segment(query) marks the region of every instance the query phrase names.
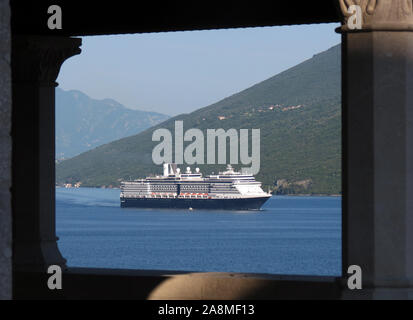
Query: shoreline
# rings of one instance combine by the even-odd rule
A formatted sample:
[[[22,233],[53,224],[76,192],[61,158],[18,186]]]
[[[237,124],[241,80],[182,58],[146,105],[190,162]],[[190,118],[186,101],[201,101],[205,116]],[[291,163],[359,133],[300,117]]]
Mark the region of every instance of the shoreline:
[[[318,197],[342,197],[342,195],[340,194],[281,194],[279,195],[274,195],[277,196],[288,196],[305,197],[313,197],[311,196]]]

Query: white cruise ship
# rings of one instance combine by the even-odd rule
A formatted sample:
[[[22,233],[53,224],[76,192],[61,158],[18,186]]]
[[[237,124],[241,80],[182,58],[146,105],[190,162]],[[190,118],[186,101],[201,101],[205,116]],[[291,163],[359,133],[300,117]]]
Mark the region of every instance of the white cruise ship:
[[[255,180],[254,176],[237,172],[228,164],[227,170],[216,175],[212,174],[204,177],[197,167],[193,173],[189,166],[184,173],[175,164],[164,164],[162,176],[149,177],[132,181],[123,181],[121,184],[120,202],[122,207],[163,208],[208,209],[245,210],[259,210],[264,203],[272,196],[268,193],[264,192],[261,187],[261,183]]]

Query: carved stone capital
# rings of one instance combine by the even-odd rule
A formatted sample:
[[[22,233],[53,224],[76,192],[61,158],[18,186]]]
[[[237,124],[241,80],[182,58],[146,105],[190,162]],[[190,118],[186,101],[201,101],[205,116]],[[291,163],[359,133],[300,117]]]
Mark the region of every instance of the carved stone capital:
[[[342,26],[337,32],[346,32],[379,31],[413,31],[413,0],[337,0],[343,17]],[[362,19],[361,24],[361,29],[350,29],[348,23],[355,11],[349,13],[349,8],[354,5],[361,7],[361,15]]]
[[[80,54],[81,38],[57,37],[29,36],[17,36],[12,38],[12,67],[13,73],[12,75],[13,83],[36,83],[39,85],[52,86],[56,86],[56,80],[61,66],[65,60],[74,55]]]

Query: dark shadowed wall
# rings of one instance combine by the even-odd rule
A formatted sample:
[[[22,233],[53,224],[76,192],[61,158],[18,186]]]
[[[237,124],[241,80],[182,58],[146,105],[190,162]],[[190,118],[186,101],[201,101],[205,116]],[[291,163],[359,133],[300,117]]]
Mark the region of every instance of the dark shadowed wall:
[[[0,0],[0,299],[11,299],[12,293],[11,278],[11,254],[12,256],[11,243],[12,230],[11,223],[11,197],[10,193],[11,181],[11,138],[10,134],[11,126],[11,80],[10,57],[11,46],[10,35],[10,12],[8,0]]]

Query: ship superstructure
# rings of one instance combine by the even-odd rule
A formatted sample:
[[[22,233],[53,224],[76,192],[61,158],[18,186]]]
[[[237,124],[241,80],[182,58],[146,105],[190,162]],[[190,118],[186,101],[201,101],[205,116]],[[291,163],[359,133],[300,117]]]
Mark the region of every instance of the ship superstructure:
[[[121,191],[120,198],[122,207],[170,208],[230,209],[241,210],[258,210],[272,196],[263,191],[260,182],[256,181],[252,175],[237,173],[229,164],[226,171],[225,171],[203,177],[198,167],[193,173],[188,166],[185,172],[181,172],[180,168],[175,164],[164,164],[162,176],[156,176],[139,179],[132,181],[123,181],[121,184]]]

